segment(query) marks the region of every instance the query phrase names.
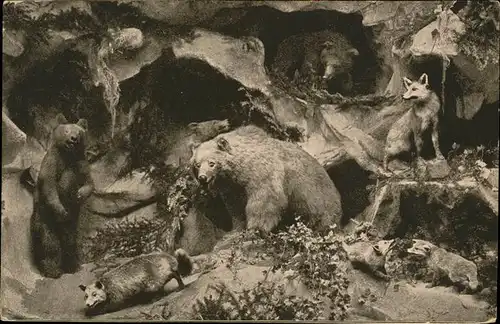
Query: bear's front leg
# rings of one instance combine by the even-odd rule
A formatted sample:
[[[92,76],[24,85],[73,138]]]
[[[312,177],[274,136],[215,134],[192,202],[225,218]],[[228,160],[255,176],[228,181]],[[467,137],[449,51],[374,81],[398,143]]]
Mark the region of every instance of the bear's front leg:
[[[245,211],[246,213],[247,229],[259,229],[267,233],[268,233],[275,229],[283,217],[283,213],[287,206],[287,197],[283,194],[276,195],[276,191],[268,188],[263,188],[258,192],[249,196]],[[265,192],[269,189],[269,193]]]
[[[79,162],[79,169],[85,180],[85,184],[80,188],[79,189],[77,193],[77,199],[80,203],[86,200],[92,193],[94,189],[94,183],[90,172],[90,168],[88,162],[85,160]]]
[[[67,211],[60,200],[59,195],[56,189],[57,185],[53,183],[45,181],[42,184],[42,193],[46,198],[47,203],[50,208],[54,212],[56,220],[60,222],[66,221],[69,215]]]

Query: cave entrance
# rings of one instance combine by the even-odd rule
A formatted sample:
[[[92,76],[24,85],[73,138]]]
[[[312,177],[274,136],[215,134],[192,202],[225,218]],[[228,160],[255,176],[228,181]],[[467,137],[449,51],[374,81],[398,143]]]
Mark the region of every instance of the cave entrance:
[[[200,60],[183,58],[174,60],[165,53],[161,58],[143,69],[137,76],[122,83],[121,87],[122,93],[121,104],[129,106],[142,97],[147,97],[148,106],[141,110],[136,117],[131,127],[131,134],[133,153],[137,158],[137,162],[141,164],[133,167],[141,167],[160,163],[165,151],[174,142],[179,131],[189,123],[206,121],[216,119],[227,119],[234,121],[238,112],[234,107],[245,99],[244,93],[238,90],[242,85],[238,82],[227,78],[208,64]]]
[[[466,94],[462,84],[465,77],[461,73],[452,60],[446,71],[444,86],[444,107],[441,107],[440,124],[440,145],[442,152],[445,156],[452,150],[453,143],[456,143],[463,147],[475,147],[482,145],[489,148],[498,146],[498,131],[499,127],[498,110],[498,102],[490,104],[483,104],[477,114],[470,120],[459,118],[457,115],[457,102],[463,100],[464,93]],[[419,57],[411,57],[405,63],[409,78],[416,81],[423,73],[427,73],[430,86],[442,100],[443,81],[443,62],[441,56],[435,55],[427,55]],[[430,137],[430,130],[424,134],[424,148],[423,153],[424,157],[434,156]],[[486,156],[485,162],[490,165],[494,159],[498,160],[498,156]]]
[[[287,13],[265,6],[245,8],[238,8],[221,10],[207,27],[212,28],[220,32],[234,37],[251,36],[259,38],[265,46],[265,64],[269,72],[276,55],[278,45],[287,38],[295,34],[321,31],[327,29],[333,30],[344,35],[361,54],[356,58],[352,71],[353,89],[351,95],[363,95],[373,93],[380,87],[376,84],[382,79],[381,75],[384,73],[388,74],[387,83],[393,70],[383,66],[381,48],[375,41],[375,31],[373,27],[365,27],[362,23],[363,17],[359,14],[347,14],[331,10],[325,10],[299,11]],[[333,88],[334,84],[328,84],[328,90],[335,92]]]
[[[7,99],[7,105],[11,118],[18,127],[31,136],[35,136],[34,131],[47,122],[45,119],[47,114],[63,113],[69,121],[75,121],[82,117],[88,119],[91,126],[90,132],[102,133],[109,127],[110,118],[103,101],[101,89],[93,86],[87,64],[87,57],[80,52],[68,49],[60,53],[52,56],[35,64],[12,88]]]

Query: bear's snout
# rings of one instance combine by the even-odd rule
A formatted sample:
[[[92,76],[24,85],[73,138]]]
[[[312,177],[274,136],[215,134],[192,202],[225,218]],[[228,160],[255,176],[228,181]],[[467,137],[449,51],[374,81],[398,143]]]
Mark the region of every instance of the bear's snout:
[[[79,139],[77,135],[71,135],[70,138],[70,142],[73,143],[78,143],[78,139]]]
[[[200,184],[205,185],[207,184],[208,180],[207,176],[205,175],[200,175],[199,174],[198,179],[200,183]]]

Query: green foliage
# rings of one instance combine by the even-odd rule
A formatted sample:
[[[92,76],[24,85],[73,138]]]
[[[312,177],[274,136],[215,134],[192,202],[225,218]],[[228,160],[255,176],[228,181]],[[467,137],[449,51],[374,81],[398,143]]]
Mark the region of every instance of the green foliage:
[[[95,235],[85,238],[83,257],[86,262],[91,262],[101,259],[106,256],[123,257],[133,257],[159,250],[166,251],[169,247],[164,245],[167,242],[166,237],[168,237],[168,223],[162,219],[153,219],[151,220],[126,220],[113,224],[109,224],[97,230]]]
[[[233,292],[226,286],[215,287],[218,297],[207,297],[203,300],[198,300],[194,310],[198,318],[208,320],[216,319],[237,320],[324,320],[325,306],[329,305],[329,320],[342,320],[346,318],[350,301],[350,297],[347,292],[348,282],[345,265],[346,256],[341,244],[341,237],[334,233],[335,229],[332,227],[327,235],[315,233],[298,219],[297,223],[289,227],[287,231],[266,234],[247,231],[247,238],[251,238],[254,243],[261,243],[273,264],[269,272],[265,272],[265,278],[254,287],[237,294]],[[311,294],[308,298],[286,293],[286,285],[288,280],[299,279],[308,289]],[[287,280],[282,284],[273,283],[268,279],[268,275],[278,271],[282,272]],[[238,259],[233,256],[229,260],[228,267],[237,272],[235,263]],[[242,246],[241,243],[234,246]]]
[[[488,148],[481,145],[475,148],[463,148],[454,142],[452,149],[448,154],[448,162],[452,171],[450,177],[451,179],[458,180],[468,176],[473,177],[482,183],[489,176],[488,163],[484,160],[490,160],[490,167],[498,167],[498,155],[499,147]]]
[[[466,32],[459,41],[460,49],[467,55],[475,59],[479,66],[479,70],[483,70],[489,63],[498,64],[499,46],[500,16],[500,5],[497,0],[479,1],[469,1],[467,6],[464,10],[464,20],[466,28]]]
[[[86,12],[78,9],[74,7],[68,10],[59,12],[55,14],[50,11],[42,14],[38,14],[40,4],[32,1],[24,1],[20,2],[12,2],[3,4],[3,27],[9,30],[25,30],[28,44],[35,47],[42,43],[47,43],[47,32],[49,29],[54,30],[75,30],[86,33],[91,32],[97,32],[99,29],[99,25],[93,17]]]
[[[257,284],[255,288],[251,289],[245,289],[237,295],[232,292],[226,285],[222,284],[209,287],[215,291],[217,297],[210,295],[203,298],[203,300],[197,300],[194,309],[198,319],[203,320],[318,320],[322,318],[318,315],[322,312],[322,302],[308,299],[299,296],[287,295],[285,291],[285,285],[262,281]]]

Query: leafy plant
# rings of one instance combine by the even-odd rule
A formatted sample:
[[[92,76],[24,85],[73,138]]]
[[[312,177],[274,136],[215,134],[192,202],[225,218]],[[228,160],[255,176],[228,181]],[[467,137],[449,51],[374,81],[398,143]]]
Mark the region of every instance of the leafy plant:
[[[469,0],[463,14],[466,31],[459,42],[460,47],[463,52],[473,58],[478,64],[480,70],[483,70],[489,64],[498,64],[499,42],[500,20],[500,5],[498,1],[494,0],[483,1]]]
[[[248,230],[241,238],[250,239],[255,243],[260,243],[273,263],[270,272],[266,272],[264,280],[260,281],[254,288],[245,290],[238,294],[232,291],[225,285],[214,288],[218,294],[218,298],[208,297],[199,301],[193,309],[199,318],[208,319],[251,320],[322,320],[326,304],[330,308],[328,320],[341,320],[346,318],[350,302],[350,297],[347,292],[348,282],[345,265],[346,256],[341,244],[341,237],[334,233],[335,228],[330,228],[330,232],[325,235],[314,232],[298,219],[296,224],[292,225],[285,231],[266,234]],[[268,280],[268,273],[281,271],[288,280],[298,279],[306,286],[311,294],[308,298],[292,295],[286,293],[286,284],[277,284]],[[242,260],[246,261],[243,254],[234,253],[229,258],[228,267],[237,272],[235,262]],[[234,246],[244,246],[236,242]]]
[[[86,262],[91,262],[100,259],[106,256],[123,257],[133,257],[159,250],[164,251],[168,249],[167,243],[169,225],[164,219],[153,219],[151,220],[125,220],[115,224],[109,224],[101,228],[97,229],[95,235],[85,238],[83,256]]]
[[[488,178],[489,174],[488,163],[484,160],[491,160],[490,163],[492,167],[498,167],[498,147],[488,148],[481,145],[475,148],[462,148],[459,144],[454,143],[451,150],[448,155],[448,159],[450,167],[452,170],[451,179],[458,179],[469,176],[473,177],[479,181],[483,181]]]

